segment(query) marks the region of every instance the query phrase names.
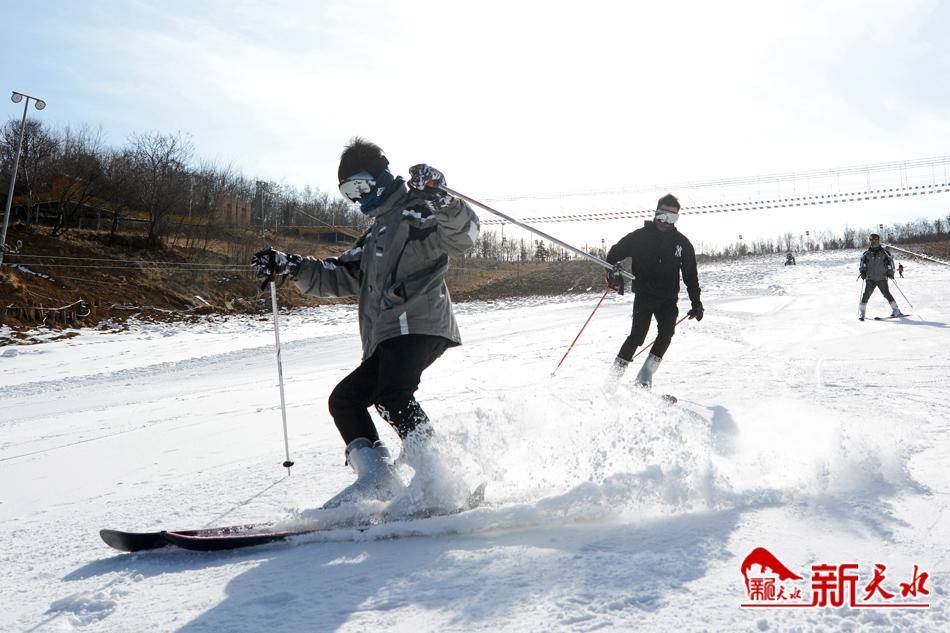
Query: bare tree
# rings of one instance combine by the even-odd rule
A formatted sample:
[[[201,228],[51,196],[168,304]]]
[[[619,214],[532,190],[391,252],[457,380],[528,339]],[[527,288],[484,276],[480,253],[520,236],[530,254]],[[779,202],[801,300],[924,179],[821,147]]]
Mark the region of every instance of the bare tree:
[[[78,217],[81,218],[86,209],[94,205],[93,198],[99,194],[103,188],[104,174],[102,160],[101,130],[92,130],[85,125],[75,129],[67,126],[62,132],[58,145],[59,149],[53,167],[51,192],[55,197],[55,203],[58,213],[58,218],[50,234],[54,236],[60,235],[70,228]]]
[[[26,213],[27,222],[31,222],[31,211],[35,208],[37,194],[43,192],[49,186],[52,164],[57,147],[57,142],[54,136],[45,129],[41,121],[27,118],[25,127],[22,150],[18,170],[17,188],[27,196]],[[0,131],[0,164],[2,164],[2,176],[5,187],[9,183],[20,133],[20,119],[15,118],[7,121]]]
[[[139,180],[138,185],[129,206],[136,205],[147,214],[148,226],[147,240],[151,243],[159,243],[168,230],[174,212],[186,208],[190,183],[190,176],[187,167],[193,156],[193,147],[189,139],[179,133],[174,135],[151,132],[131,135],[129,142],[131,153]]]

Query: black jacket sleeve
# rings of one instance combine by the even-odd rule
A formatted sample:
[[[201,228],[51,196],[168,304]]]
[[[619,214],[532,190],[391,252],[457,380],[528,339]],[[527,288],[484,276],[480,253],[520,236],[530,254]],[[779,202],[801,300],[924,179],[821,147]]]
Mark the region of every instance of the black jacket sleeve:
[[[610,248],[605,258],[608,263],[615,264],[629,257],[632,257],[634,253],[634,234],[630,233],[624,237],[617,243]]]
[[[699,285],[698,278],[697,266],[694,247],[688,240],[684,240],[685,242],[681,264],[682,277],[687,289],[688,295],[693,306],[695,306],[700,303],[700,299],[701,289]]]

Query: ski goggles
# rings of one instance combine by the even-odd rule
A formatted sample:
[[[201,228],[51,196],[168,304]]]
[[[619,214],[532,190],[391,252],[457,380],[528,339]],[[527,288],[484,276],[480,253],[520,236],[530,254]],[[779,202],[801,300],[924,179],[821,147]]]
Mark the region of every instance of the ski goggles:
[[[655,220],[667,223],[672,225],[676,223],[679,218],[679,214],[670,212],[666,210],[658,208],[656,211]]]
[[[351,176],[343,181],[339,185],[339,189],[342,195],[352,202],[357,202],[366,194],[370,192],[376,183],[375,178],[368,172],[364,171]]]

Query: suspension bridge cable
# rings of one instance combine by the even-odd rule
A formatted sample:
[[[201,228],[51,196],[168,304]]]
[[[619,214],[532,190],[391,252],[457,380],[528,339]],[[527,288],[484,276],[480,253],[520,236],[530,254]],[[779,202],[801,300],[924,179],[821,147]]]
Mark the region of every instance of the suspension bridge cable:
[[[896,187],[843,193],[809,195],[725,203],[712,203],[697,205],[684,205],[680,212],[685,215],[738,212],[802,207],[917,196],[950,192],[950,181],[937,184]],[[604,221],[652,217],[654,210],[630,210],[591,212],[581,212],[535,216],[520,218],[523,222],[538,223]],[[502,219],[486,218],[480,222],[485,225],[496,224],[509,224]]]
[[[946,170],[950,164],[950,155],[925,158],[832,168],[822,168],[800,171],[780,172],[767,174],[650,185],[631,186],[612,189],[527,194],[486,198],[490,201],[540,200],[576,197],[602,196],[635,193],[649,193],[659,191],[675,191],[743,185],[757,185],[823,178],[860,175],[893,171],[902,171],[942,167]]]

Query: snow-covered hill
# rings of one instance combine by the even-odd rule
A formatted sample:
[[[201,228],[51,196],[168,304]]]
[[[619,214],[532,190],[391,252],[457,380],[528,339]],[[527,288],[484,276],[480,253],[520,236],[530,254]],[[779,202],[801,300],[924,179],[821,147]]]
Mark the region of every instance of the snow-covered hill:
[[[549,374],[600,295],[458,305],[464,347],[451,350],[425,374],[418,397],[434,420],[452,464],[469,482],[488,481],[488,506],[463,515],[283,543],[229,553],[156,552],[121,556],[100,542],[98,528],[190,528],[257,520],[301,520],[352,478],[325,403],[330,390],[360,359],[354,306],[339,306],[284,314],[282,333],[293,473],[285,476],[271,326],[267,319],[210,320],[199,326],[137,325],[128,333],[87,332],[63,342],[0,349],[0,605],[0,631],[232,631],[865,630],[950,630],[945,588],[950,577],[950,486],[946,481],[950,331],[950,277],[944,268],[917,263],[899,283],[914,305],[910,319],[857,322],[856,252],[803,256],[795,268],[761,257],[700,268],[707,318],[680,326],[654,385],[681,398],[676,407],[627,388],[608,398],[599,386],[629,327],[631,296],[609,297],[556,377]],[[739,609],[746,597],[739,565],[751,550],[761,545],[801,572],[816,563],[860,563],[863,572],[885,563],[892,591],[916,563],[929,574],[930,609]],[[868,314],[887,314],[886,303],[876,294]]]

